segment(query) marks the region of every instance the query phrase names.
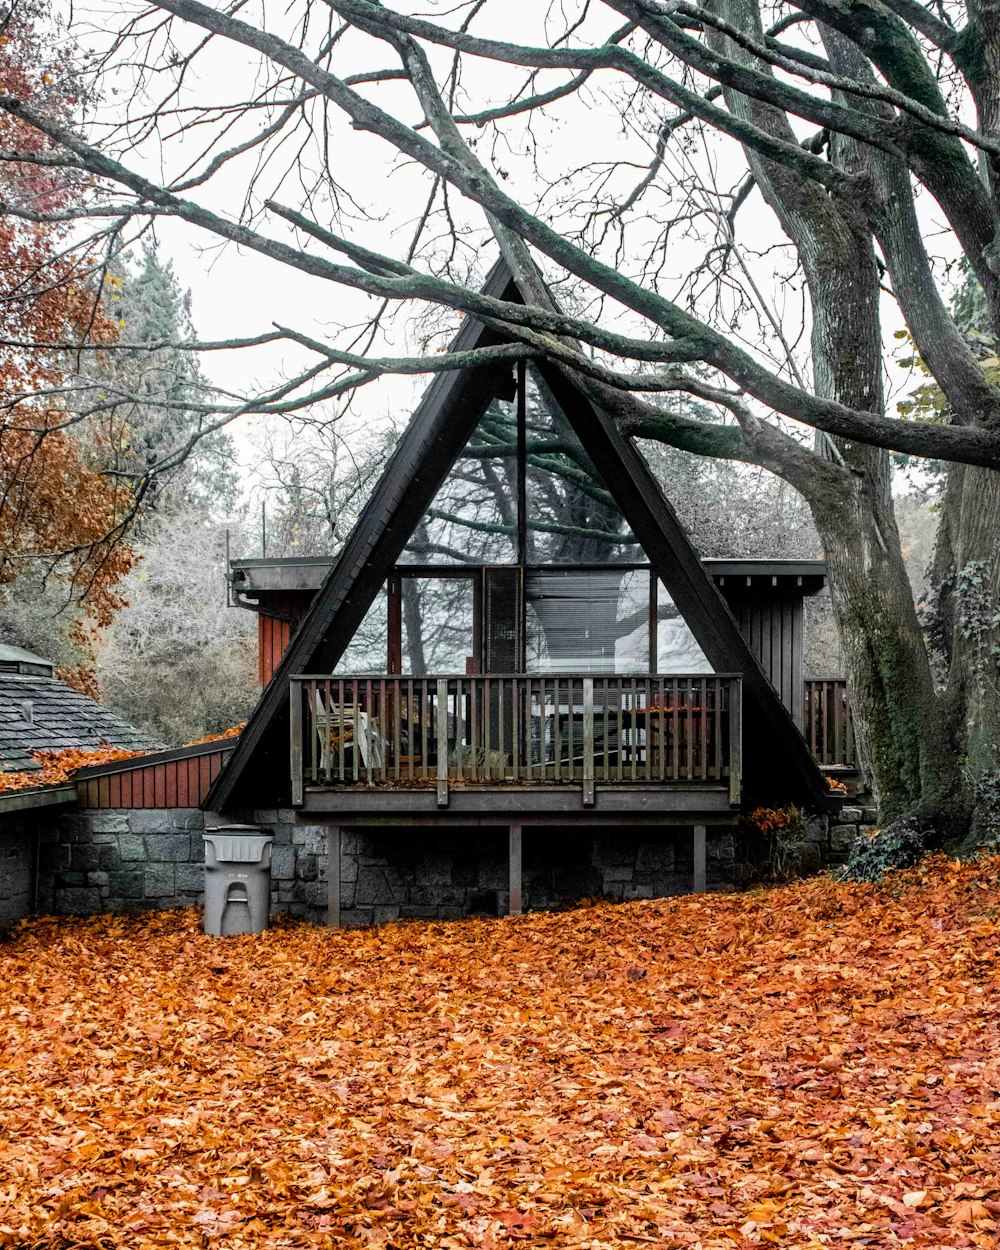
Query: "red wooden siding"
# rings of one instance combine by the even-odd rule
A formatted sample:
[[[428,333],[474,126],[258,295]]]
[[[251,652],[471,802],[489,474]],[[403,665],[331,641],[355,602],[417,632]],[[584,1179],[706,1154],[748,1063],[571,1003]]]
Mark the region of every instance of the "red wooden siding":
[[[221,771],[224,761],[233,748],[233,743],[229,742],[217,748],[192,755],[164,759],[159,762],[143,762],[143,757],[114,764],[115,771],[95,774],[90,771],[77,779],[78,802],[81,807],[94,809],[148,808],[167,809],[200,806],[212,784]]]
[[[279,664],[290,641],[292,627],[290,621],[266,615],[262,613],[258,617],[258,681],[261,686],[266,686]]]

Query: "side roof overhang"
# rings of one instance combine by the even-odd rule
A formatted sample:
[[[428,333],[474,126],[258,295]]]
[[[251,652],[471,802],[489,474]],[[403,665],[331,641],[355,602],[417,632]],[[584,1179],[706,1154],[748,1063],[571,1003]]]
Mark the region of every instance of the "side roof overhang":
[[[204,806],[213,809],[272,804],[285,794],[289,783],[289,678],[296,674],[332,671],[493,396],[510,389],[511,367],[501,365],[441,372],[429,385],[346,543],[318,591]],[[829,792],[803,738],[744,639],[731,612],[700,561],[674,511],[634,444],[622,435],[611,418],[580,393],[567,369],[548,360],[535,367],[603,477],[625,518],[716,671],[744,674],[744,777],[754,793],[779,795],[814,806],[825,804]],[[458,351],[501,342],[500,335],[474,318],[467,317],[449,350]],[[505,263],[501,260],[490,270],[483,293],[510,301],[522,298]]]

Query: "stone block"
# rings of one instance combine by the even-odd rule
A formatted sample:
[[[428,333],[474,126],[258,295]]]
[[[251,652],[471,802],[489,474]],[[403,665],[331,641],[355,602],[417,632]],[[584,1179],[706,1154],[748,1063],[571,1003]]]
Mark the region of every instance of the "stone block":
[[[91,833],[96,834],[120,834],[129,832],[129,812],[123,811],[97,811],[87,817]]]
[[[861,823],[868,824],[876,824],[878,820],[878,811],[876,807],[872,806],[867,806],[862,808]]]
[[[722,864],[732,864],[735,860],[735,843],[733,837],[728,835],[707,836],[706,845],[706,857],[708,861],[717,865]]]
[[[605,867],[602,872],[605,890],[609,890],[612,886],[631,881],[633,877],[634,869],[630,866],[613,866],[609,867]]]
[[[637,871],[650,873],[669,872],[674,870],[676,859],[675,848],[672,843],[645,843],[638,846],[635,858],[635,867]]]
[[[816,843],[826,843],[828,838],[830,821],[828,815],[815,815],[807,819],[805,833],[808,841]]]
[[[301,885],[305,892],[305,900],[308,905],[315,908],[321,908],[325,909],[327,905],[327,889],[325,885],[318,882],[310,882],[308,883],[296,883]]]
[[[465,890],[454,886],[435,885],[431,886],[416,886],[409,891],[409,896],[405,901],[417,905],[433,906],[439,908],[444,907],[461,906],[463,915],[466,895]]]
[[[353,928],[371,926],[373,913],[371,908],[352,908],[341,909],[341,926],[345,928]]]
[[[173,831],[168,833],[146,835],[145,840],[148,861],[173,863],[180,862],[191,862],[191,840],[187,831]]]
[[[87,884],[91,886],[102,887],[108,887],[111,875],[106,871],[92,871],[87,873]]]
[[[363,851],[367,851],[369,847],[369,840],[361,834],[350,832],[342,832],[341,851],[342,855],[360,855]]]
[[[296,823],[299,814],[295,809],[289,808],[283,808],[278,810],[278,819],[279,823],[287,825],[292,825]]]
[[[472,884],[477,885],[479,889],[486,890],[494,889],[498,890],[507,888],[509,884],[509,865],[505,863],[500,863],[494,860],[487,860],[480,863],[477,879]]]
[[[399,906],[399,919],[435,919],[439,916],[437,908],[424,905],[407,904]]]
[[[595,837],[593,845],[593,863],[599,867],[619,867],[632,866],[635,860],[636,848],[633,840],[626,835],[623,840],[622,834],[602,833]]]
[[[836,824],[857,824],[862,820],[863,816],[861,807],[845,807],[840,808],[839,813],[834,814],[831,818],[831,823]]]
[[[295,874],[299,879],[309,882],[317,880],[319,876],[318,861],[317,855],[307,852],[300,848],[296,857],[295,866]]]
[[[857,825],[833,825],[830,832],[830,845],[832,850],[837,851],[850,850],[857,836]]]
[[[291,845],[285,846],[277,846],[272,843],[271,854],[271,867],[272,877],[279,880],[295,878],[295,850]]]
[[[133,834],[166,833],[178,828],[177,820],[178,812],[168,809],[137,809],[130,813],[129,826]]]
[[[431,885],[452,885],[453,860],[446,856],[422,856],[413,863],[411,867],[412,876],[416,883]]]
[[[862,824],[858,826],[857,836],[861,838],[874,836],[878,831],[878,826],[873,824]]]
[[[293,843],[293,831],[291,827],[287,825],[277,825],[271,831],[274,839],[273,846],[291,846]]]
[[[144,839],[139,835],[128,834],[120,837],[118,841],[118,856],[123,861],[143,861],[147,858]]]
[[[354,856],[342,856],[341,861],[341,865],[340,878],[342,882],[357,882],[359,871],[360,866],[358,858]]]
[[[117,871],[109,874],[108,891],[109,896],[113,898],[130,899],[140,899],[143,894],[143,869],[136,868],[131,870]]]
[[[318,855],[327,853],[330,830],[327,826],[303,825],[292,828],[292,839],[294,843],[308,853]]]
[[[279,823],[279,814],[277,809],[259,809],[252,812],[250,823],[257,825],[273,825]]]
[[[61,915],[82,916],[99,914],[101,910],[101,898],[100,889],[93,887],[74,887],[60,890],[56,893],[54,910],[56,914]]]
[[[78,871],[84,871],[95,870],[101,868],[100,857],[100,848],[87,843],[77,843],[72,846],[71,850],[70,865],[71,869]]]
[[[146,864],[143,876],[143,893],[146,898],[155,899],[164,899],[174,896],[176,892],[176,880],[174,863],[162,863]]]
[[[205,872],[203,864],[187,863],[177,863],[175,873],[176,886],[179,893],[203,893]]]
[[[378,867],[360,866],[354,892],[354,905],[358,907],[399,904],[407,900],[401,896],[404,888],[396,875],[386,868]]]
[[[553,874],[553,887],[557,896],[562,899],[573,901],[587,897],[599,896],[603,886],[602,874],[600,869],[584,867],[577,865],[556,867]]]
[[[378,925],[395,922],[400,918],[400,908],[397,906],[376,906],[373,912],[373,924]]]

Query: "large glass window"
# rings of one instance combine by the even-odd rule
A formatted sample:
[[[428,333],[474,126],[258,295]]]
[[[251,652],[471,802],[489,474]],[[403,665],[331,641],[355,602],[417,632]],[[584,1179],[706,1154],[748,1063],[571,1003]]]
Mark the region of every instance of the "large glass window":
[[[492,401],[408,543],[399,563],[434,564],[473,564],[510,563],[517,559],[517,404],[496,399]]]
[[[527,563],[532,564],[600,564],[634,562],[644,558],[619,508],[557,402],[540,377],[531,369],[527,370],[526,413]]]
[[[402,668],[405,675],[422,676],[429,674],[464,674],[467,670],[467,662],[476,656],[475,583],[473,577],[423,577],[403,576],[401,580]]]
[[[335,674],[356,675],[385,674],[387,659],[387,591],[383,585],[334,670]]]
[[[610,568],[595,570],[538,570],[525,573],[526,657],[528,672],[587,672],[624,673],[649,671],[649,571]]]
[[[710,673],[714,671],[687,623],[674,603],[662,582],[657,583],[657,672],[669,674],[674,673],[691,674]]]

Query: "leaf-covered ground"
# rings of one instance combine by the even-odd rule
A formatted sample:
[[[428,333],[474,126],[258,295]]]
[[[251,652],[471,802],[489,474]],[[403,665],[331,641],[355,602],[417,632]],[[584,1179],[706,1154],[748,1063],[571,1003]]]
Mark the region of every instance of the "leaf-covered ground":
[[[961,868],[941,861],[877,889],[817,880],[753,896],[688,897],[502,920],[405,925],[345,934],[289,925],[257,938],[217,940],[202,935],[193,911],[126,920],[33,921],[0,946],[0,1243],[25,1247],[163,1246],[266,1247],[736,1246],[995,1247],[1000,1239],[1000,859]]]

